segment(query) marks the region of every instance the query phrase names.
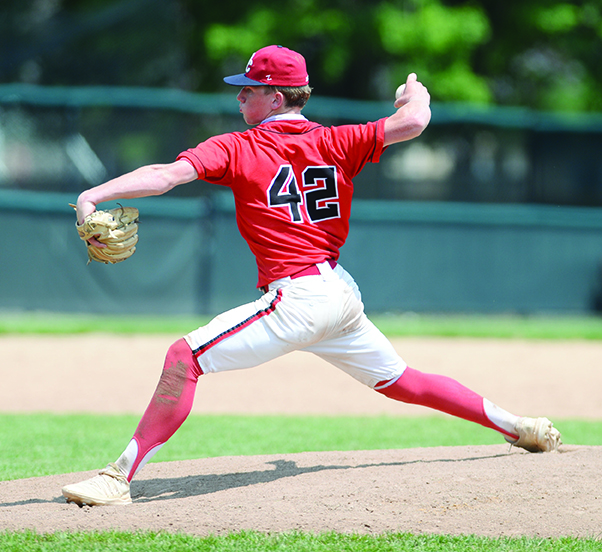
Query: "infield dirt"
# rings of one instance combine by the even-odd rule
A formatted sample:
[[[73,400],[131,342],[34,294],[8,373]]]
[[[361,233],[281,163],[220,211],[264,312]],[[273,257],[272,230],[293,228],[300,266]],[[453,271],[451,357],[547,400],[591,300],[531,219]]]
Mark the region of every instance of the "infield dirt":
[[[602,537],[602,448],[564,444],[558,454],[531,454],[506,446],[500,437],[500,446],[438,447],[423,449],[311,453],[247,457],[229,457],[149,464],[132,484],[133,504],[125,507],[83,507],[65,503],[60,492],[61,486],[92,476],[95,472],[67,474],[0,483],[0,530],[32,528],[40,532],[70,530],[162,530],[204,535],[251,529],[268,532],[293,530],[356,533],[398,532],[556,537],[561,536]],[[180,336],[114,336],[93,334],[73,337],[13,336],[0,338],[0,353],[4,367],[0,398],[0,412],[97,412],[142,413],[155,387],[167,347]],[[521,415],[546,416],[555,421],[565,418],[602,419],[602,369],[602,343],[579,341],[545,341],[406,338],[392,341],[406,362],[417,369],[451,376],[509,410]],[[403,416],[434,415],[433,411],[389,401],[309,354],[296,353],[251,370],[202,377],[199,384],[193,413],[382,415],[399,416],[399,430],[403,432]]]

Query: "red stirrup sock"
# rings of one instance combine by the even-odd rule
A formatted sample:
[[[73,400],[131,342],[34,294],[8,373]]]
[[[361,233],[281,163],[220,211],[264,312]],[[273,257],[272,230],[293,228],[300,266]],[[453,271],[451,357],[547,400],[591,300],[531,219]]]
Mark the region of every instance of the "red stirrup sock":
[[[177,430],[186,419],[192,408],[198,378],[202,373],[197,361],[186,341],[182,338],[175,342],[168,350],[160,380],[152,398],[127,448],[117,461],[117,465],[130,481],[134,476]]]
[[[481,425],[495,430],[516,440],[516,435],[509,431],[516,417],[492,405],[505,419],[501,422],[504,427],[496,424],[487,416],[484,398],[456,381],[446,376],[423,373],[417,370],[407,367],[403,374],[392,383],[380,382],[374,389],[392,399],[407,403],[425,406]]]

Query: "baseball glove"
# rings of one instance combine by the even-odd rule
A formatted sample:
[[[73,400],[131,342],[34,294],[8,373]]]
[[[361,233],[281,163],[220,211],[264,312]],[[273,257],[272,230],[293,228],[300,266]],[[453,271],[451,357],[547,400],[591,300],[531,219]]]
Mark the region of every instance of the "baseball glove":
[[[76,228],[80,238],[86,242],[88,255],[88,265],[91,260],[108,264],[114,264],[126,260],[135,252],[138,238],[139,211],[135,207],[121,207],[105,211],[99,209],[88,215],[82,223],[76,222]],[[93,237],[107,247],[103,248],[90,244],[88,240]]]

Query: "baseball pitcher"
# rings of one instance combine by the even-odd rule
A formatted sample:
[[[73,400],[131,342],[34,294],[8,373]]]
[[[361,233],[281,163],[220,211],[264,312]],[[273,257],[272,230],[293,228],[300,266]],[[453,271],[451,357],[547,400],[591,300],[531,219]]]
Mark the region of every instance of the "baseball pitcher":
[[[430,96],[425,86],[411,73],[398,92],[392,116],[368,123],[326,127],[307,119],[301,112],[311,94],[305,60],[299,53],[273,44],[252,54],[244,73],[224,78],[226,83],[240,88],[237,99],[248,130],[215,136],[181,153],[172,164],[146,166],[83,192],[77,200],[77,223],[81,227],[102,202],[163,194],[176,186],[199,180],[230,188],[235,198],[237,227],[257,260],[259,299],[233,309],[179,339],[168,349],[158,386],[132,438],[120,457],[91,479],[62,488],[65,498],[81,505],[130,504],[130,481],[178,429],[191,411],[198,378],[211,373],[250,368],[295,350],[312,352],[388,398],[429,407],[492,429],[512,444],[532,452],[557,450],[561,435],[547,418],[526,418],[511,414],[454,380],[408,367],[387,339],[365,315],[360,292],[351,275],[339,263],[339,251],[348,236],[354,178],[367,163],[377,163],[386,147],[419,137],[430,121]],[[85,235],[88,245],[103,250],[102,236]]]

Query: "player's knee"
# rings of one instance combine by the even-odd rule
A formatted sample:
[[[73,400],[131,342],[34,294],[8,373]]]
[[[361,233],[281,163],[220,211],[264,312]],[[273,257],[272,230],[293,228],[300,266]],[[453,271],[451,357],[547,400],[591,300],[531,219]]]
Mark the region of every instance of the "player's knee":
[[[402,375],[389,381],[381,382],[376,386],[375,390],[385,396],[391,399],[407,403],[414,403],[418,394],[418,390],[413,375],[419,373],[407,366]]]
[[[189,373],[197,378],[204,373],[203,372],[199,365],[197,360],[190,347],[184,338],[180,338],[170,346],[167,352],[165,366],[176,365],[184,365]]]

